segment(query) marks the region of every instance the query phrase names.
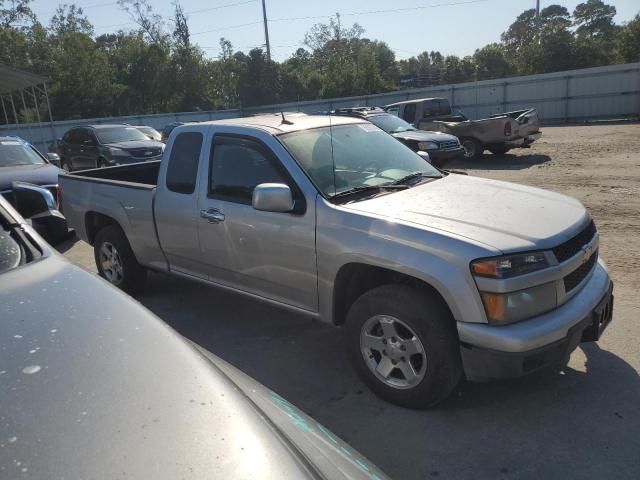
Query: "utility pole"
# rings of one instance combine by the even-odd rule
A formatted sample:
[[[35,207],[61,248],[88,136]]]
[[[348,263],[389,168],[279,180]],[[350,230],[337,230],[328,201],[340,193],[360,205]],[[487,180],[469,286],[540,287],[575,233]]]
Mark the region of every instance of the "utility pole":
[[[536,0],[536,18],[539,18],[540,16],[540,0]],[[264,5],[264,2],[263,3]]]
[[[266,48],[267,60],[271,61],[270,46],[268,29],[268,25],[266,9],[265,0],[262,0],[263,15],[265,36]]]

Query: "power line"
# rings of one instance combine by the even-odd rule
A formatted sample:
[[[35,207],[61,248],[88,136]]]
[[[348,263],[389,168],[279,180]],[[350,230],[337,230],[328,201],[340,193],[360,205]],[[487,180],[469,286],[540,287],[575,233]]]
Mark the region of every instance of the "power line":
[[[256,3],[260,0],[247,0],[238,2],[221,5],[191,11],[183,12],[187,15],[196,14],[206,12],[213,11],[221,9],[244,5],[254,3]],[[137,24],[134,22],[125,22],[127,23],[114,24],[116,25],[99,26],[93,27],[96,29],[101,29],[113,27],[118,26],[133,25]],[[112,5],[117,4],[117,2],[110,4]]]
[[[468,5],[469,4],[484,3],[491,0],[470,0],[465,1],[448,3],[444,3],[429,5],[409,7],[389,9],[354,12],[340,13],[340,16],[347,16],[368,15],[403,12],[450,6]],[[326,18],[330,18],[334,15],[318,15],[314,16],[293,17],[273,19],[268,21],[272,22],[289,21],[304,20]]]

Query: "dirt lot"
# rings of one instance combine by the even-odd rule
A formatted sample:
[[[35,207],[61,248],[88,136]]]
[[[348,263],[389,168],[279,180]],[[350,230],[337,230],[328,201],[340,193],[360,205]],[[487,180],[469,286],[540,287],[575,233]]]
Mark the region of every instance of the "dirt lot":
[[[532,479],[600,478],[640,479],[640,304],[637,293],[640,285],[640,125],[617,125],[544,128],[544,137],[529,150],[517,150],[500,158],[489,155],[474,164],[452,163],[446,167],[465,171],[470,174],[529,184],[565,193],[581,200],[593,214],[601,235],[601,254],[608,263],[615,284],[616,304],[613,322],[599,343],[582,345],[573,355],[567,368],[513,381],[483,384],[463,384],[451,400],[432,411],[409,411],[389,405],[370,394],[348,366],[340,330],[301,319],[295,315],[230,294],[159,274],[151,275],[148,292],[138,299],[182,334],[235,365],[302,408],[353,445],[395,479],[485,479],[505,478]],[[92,253],[87,245],[79,242],[61,247],[70,259],[94,272]]]

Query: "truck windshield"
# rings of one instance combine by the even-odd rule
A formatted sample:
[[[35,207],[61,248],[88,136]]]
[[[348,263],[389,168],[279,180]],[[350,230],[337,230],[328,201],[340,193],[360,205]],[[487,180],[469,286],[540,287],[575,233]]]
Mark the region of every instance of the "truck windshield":
[[[145,140],[149,140],[149,138],[135,127],[113,127],[115,128],[96,129],[95,132],[101,144],[107,144],[131,141]]]
[[[407,131],[416,130],[413,126],[407,122],[397,117],[390,114],[383,115],[375,115],[367,118],[368,122],[369,121],[386,132],[391,133],[397,133]]]
[[[430,177],[441,177],[441,173],[421,157],[397,140],[372,124],[362,123],[319,128],[288,133],[279,137],[298,163],[324,195],[330,198],[340,193],[363,187],[371,187],[392,185],[412,174],[423,174]]]
[[[18,141],[10,140],[0,140],[0,167],[16,166],[21,165],[33,165],[44,164],[47,162],[30,147]]]

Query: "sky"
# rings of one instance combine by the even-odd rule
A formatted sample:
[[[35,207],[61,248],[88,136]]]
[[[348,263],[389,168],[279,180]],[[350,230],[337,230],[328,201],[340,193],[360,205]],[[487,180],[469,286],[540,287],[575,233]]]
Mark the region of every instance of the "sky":
[[[365,29],[364,37],[386,42],[398,59],[411,57],[423,51],[437,50],[446,55],[452,54],[462,56],[473,54],[475,49],[500,40],[500,36],[523,10],[535,7],[536,0],[369,0],[365,1],[345,0],[324,0],[315,2],[276,0],[265,0],[267,13],[272,56],[277,62],[286,59],[302,44],[306,32],[316,23],[325,23],[338,11],[345,27],[357,22]],[[230,40],[236,50],[246,51],[265,44],[261,0],[179,0],[187,16],[193,42],[199,45],[209,57],[218,57],[220,37]],[[134,28],[130,18],[117,4],[116,0],[33,0],[32,7],[41,22],[46,25],[60,3],[73,3],[83,8],[85,14],[94,25],[96,35]],[[617,9],[616,22],[621,23],[630,20],[640,12],[640,2],[636,0],[608,0]],[[171,19],[173,9],[173,0],[148,0],[155,12]],[[560,4],[572,11],[580,1],[541,0],[541,8],[551,4]]]

